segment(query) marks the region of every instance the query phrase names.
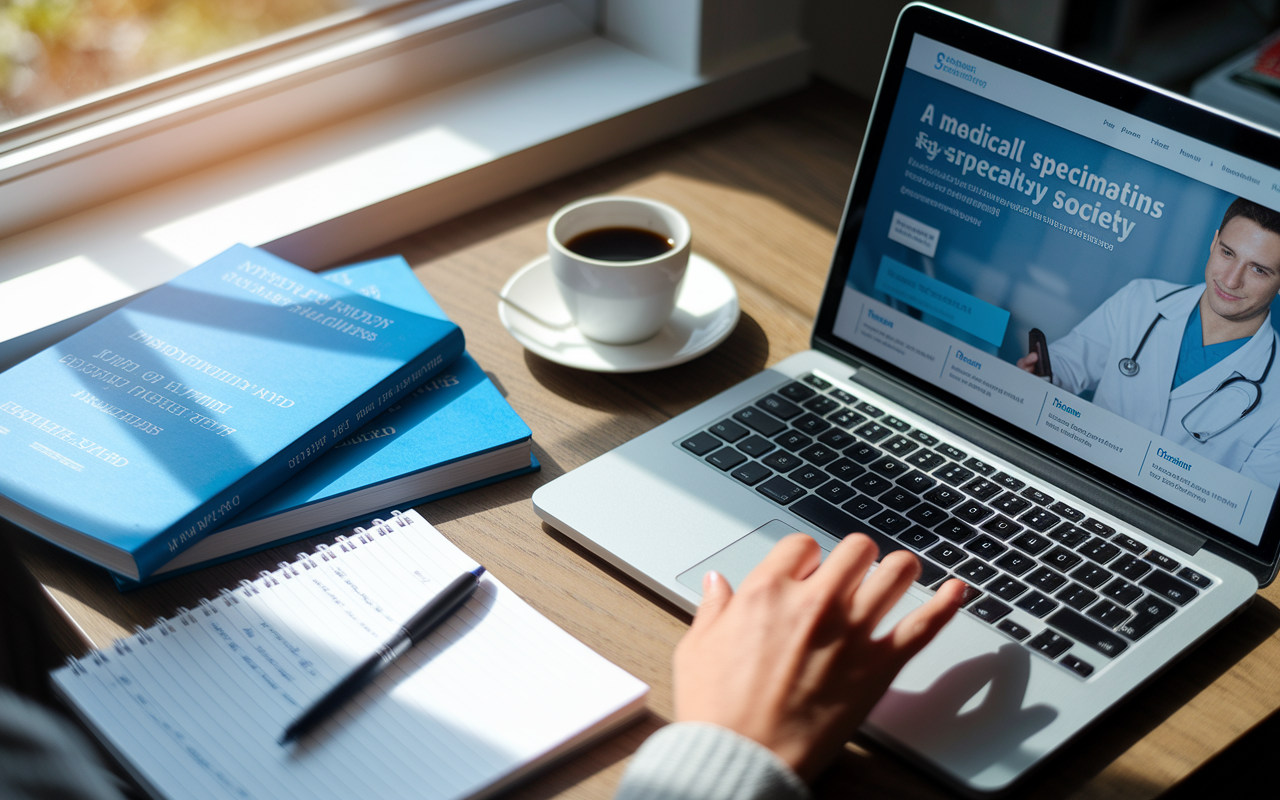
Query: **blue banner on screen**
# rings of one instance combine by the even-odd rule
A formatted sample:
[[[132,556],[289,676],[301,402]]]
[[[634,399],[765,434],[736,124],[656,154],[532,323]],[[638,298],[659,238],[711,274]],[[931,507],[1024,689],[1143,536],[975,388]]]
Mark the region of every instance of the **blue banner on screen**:
[[[885,255],[881,260],[875,283],[876,289],[921,311],[969,333],[997,347],[1002,341],[1010,318],[1009,312],[928,276]]]

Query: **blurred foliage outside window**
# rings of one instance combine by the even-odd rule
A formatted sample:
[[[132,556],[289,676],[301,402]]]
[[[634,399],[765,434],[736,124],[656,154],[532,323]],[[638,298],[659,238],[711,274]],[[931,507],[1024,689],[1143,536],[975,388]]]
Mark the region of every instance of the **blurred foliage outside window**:
[[[318,19],[351,6],[353,0],[0,0],[0,124],[183,64]]]

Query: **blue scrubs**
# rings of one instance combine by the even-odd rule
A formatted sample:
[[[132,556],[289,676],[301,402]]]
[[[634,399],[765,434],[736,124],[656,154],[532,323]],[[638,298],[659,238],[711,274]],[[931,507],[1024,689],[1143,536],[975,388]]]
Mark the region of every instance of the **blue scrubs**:
[[[1251,337],[1245,337],[1204,347],[1199,303],[1197,303],[1190,315],[1184,330],[1175,373],[1171,389],[1175,389],[1215,365],[1235,352],[1248,342]]]

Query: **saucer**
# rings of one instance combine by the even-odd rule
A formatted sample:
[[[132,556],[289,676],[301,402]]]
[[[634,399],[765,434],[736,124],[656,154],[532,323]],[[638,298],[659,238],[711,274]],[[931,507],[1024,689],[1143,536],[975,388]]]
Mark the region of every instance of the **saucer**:
[[[629,345],[607,345],[587,338],[575,328],[557,288],[547,255],[537,258],[513,275],[501,290],[501,294],[515,305],[534,313],[551,325],[544,324],[504,302],[499,302],[499,319],[509,333],[528,350],[550,361],[588,371],[621,373],[651,371],[684,363],[713,349],[731,334],[738,321],[740,310],[736,289],[727,275],[712,263],[695,253],[691,257],[671,319],[656,335],[645,341]]]

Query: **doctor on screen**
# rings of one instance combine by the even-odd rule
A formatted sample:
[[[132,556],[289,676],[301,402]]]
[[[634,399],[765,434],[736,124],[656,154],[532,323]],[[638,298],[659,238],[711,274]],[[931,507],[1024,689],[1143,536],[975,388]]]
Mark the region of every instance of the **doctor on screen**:
[[[1280,214],[1242,198],[1231,203],[1212,241],[1203,284],[1184,286],[1154,279],[1136,279],[1122,288],[1062,338],[1048,344],[1053,383],[1074,394],[1094,389],[1093,403],[1269,487],[1280,487],[1280,365],[1276,365],[1277,336],[1271,324],[1270,304],[1280,291]],[[1034,352],[1016,362],[1020,368],[1034,373],[1038,357]]]

